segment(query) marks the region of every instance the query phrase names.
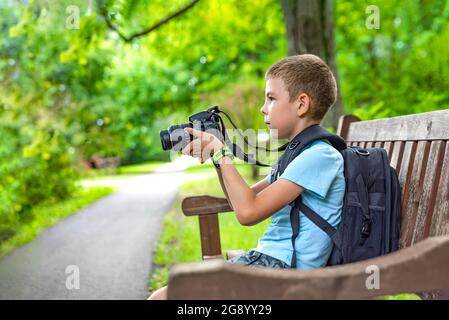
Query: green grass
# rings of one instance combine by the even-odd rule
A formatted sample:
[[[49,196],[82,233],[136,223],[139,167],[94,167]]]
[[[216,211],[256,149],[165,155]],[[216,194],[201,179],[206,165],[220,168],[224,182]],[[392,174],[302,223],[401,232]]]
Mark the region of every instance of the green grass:
[[[83,171],[83,177],[95,180],[99,180],[106,179],[122,177],[126,178],[134,175],[151,173],[158,169],[161,166],[170,162],[166,161],[152,161],[139,164],[123,166],[117,168],[97,169],[88,169]]]
[[[390,295],[382,296],[377,299],[381,300],[422,300],[418,295],[414,294],[400,294],[396,295]]]
[[[202,164],[196,164],[189,167],[186,170],[187,173],[200,173],[211,172],[215,173],[215,169],[210,160],[209,160]],[[236,163],[235,166],[239,171],[239,173],[242,169],[244,173],[248,173],[251,169],[249,165],[242,163]],[[234,163],[236,162],[234,159]]]
[[[175,264],[185,262],[196,262],[201,261],[201,250],[199,232],[198,217],[185,217],[182,213],[180,206],[182,198],[189,195],[204,194],[216,196],[224,196],[217,178],[213,177],[204,180],[187,182],[182,187],[173,207],[164,219],[163,226],[164,229],[155,251],[154,261],[153,261],[155,269],[150,279],[150,288],[154,290],[167,284],[169,268]],[[258,238],[262,236],[269,222],[269,219],[255,226],[247,227],[240,225],[233,212],[219,214],[222,253],[232,249],[240,249],[247,250],[256,247]],[[240,165],[236,168],[250,185],[263,178],[262,176],[255,180],[250,178],[251,168],[247,165]],[[215,168],[210,165],[202,165],[202,168],[195,166],[186,172],[190,173],[215,173]]]
[[[170,162],[160,161],[153,161],[151,162],[147,162],[140,164],[131,165],[119,167],[117,171],[118,171],[118,174],[141,174],[152,173],[162,165],[169,163]]]
[[[33,208],[28,219],[16,229],[14,235],[6,240],[0,243],[0,256],[4,256],[14,249],[31,241],[42,231],[58,222],[62,219],[76,212],[101,198],[114,192],[116,190],[111,187],[93,187],[80,189],[80,191],[70,199],[57,203],[49,203],[40,205]]]

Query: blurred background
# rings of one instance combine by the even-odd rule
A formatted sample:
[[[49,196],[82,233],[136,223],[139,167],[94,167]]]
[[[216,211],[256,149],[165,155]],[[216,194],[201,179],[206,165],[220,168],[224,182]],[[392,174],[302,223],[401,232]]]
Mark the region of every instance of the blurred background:
[[[118,174],[149,172],[152,165],[169,161],[169,153],[161,150],[159,131],[173,124],[186,122],[189,115],[217,104],[228,110],[240,128],[266,128],[259,110],[264,100],[264,72],[271,64],[288,55],[308,52],[320,55],[338,75],[340,99],[323,124],[329,128],[335,128],[339,115],[353,113],[365,120],[449,108],[449,0],[378,1],[234,0],[221,1],[203,0],[156,0],[148,1],[126,0],[0,0],[0,243],[15,236],[22,225],[30,223],[48,214],[50,207],[71,199],[87,197],[85,203],[113,191],[104,189],[84,193],[78,181],[101,173]]]

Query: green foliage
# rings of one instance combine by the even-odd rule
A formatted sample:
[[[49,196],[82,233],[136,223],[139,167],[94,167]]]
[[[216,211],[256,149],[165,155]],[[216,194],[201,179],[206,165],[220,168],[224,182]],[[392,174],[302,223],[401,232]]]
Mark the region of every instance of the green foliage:
[[[422,300],[418,295],[414,294],[400,294],[396,295],[390,295],[382,296],[377,299],[381,300]]]
[[[95,154],[106,157],[121,156],[123,164],[138,163],[149,160],[168,160],[169,153],[161,151],[159,131],[172,124],[186,122],[188,115],[214,103],[214,93],[240,79],[254,79],[261,76],[272,60],[281,57],[286,48],[280,4],[277,0],[265,0],[252,3],[235,0],[224,2],[202,1],[190,11],[152,33],[129,43],[124,43],[114,31],[108,30],[97,4],[104,3],[114,23],[126,36],[146,28],[185,5],[187,1],[103,1],[65,0],[53,2],[42,0],[32,0],[27,2],[9,2],[0,4],[0,134],[3,142],[0,148],[0,225],[5,236],[25,219],[34,206],[51,199],[62,200],[71,196],[81,163]],[[70,29],[67,23],[76,18],[67,10],[69,6],[78,6],[80,15],[79,29]],[[246,80],[253,93],[257,90],[250,80]]]
[[[72,165],[70,156],[64,148],[66,144],[64,138],[56,133],[49,131],[35,131],[33,137],[26,134],[27,127],[8,127],[0,124],[0,135],[3,141],[0,147],[0,201],[2,205],[0,209],[0,226],[8,225],[13,227],[28,218],[24,213],[29,213],[32,208],[42,202],[50,199],[61,200],[72,194],[74,190],[74,181],[77,176],[76,171]]]
[[[153,172],[162,165],[167,164],[167,162],[159,161],[153,161],[151,162],[143,163],[136,165],[132,165],[121,167],[118,170],[120,174],[147,174]]]
[[[354,113],[364,119],[371,119],[423,112],[447,108],[449,103],[449,44],[447,40],[449,35],[449,3],[445,0],[421,1],[399,1],[381,0],[368,2],[363,0],[355,1],[336,1],[336,10],[337,61],[341,82],[341,87],[346,113]],[[365,12],[367,5],[378,5],[380,17],[380,26],[379,30],[366,28],[365,21],[368,16]]]
[[[37,1],[31,1],[28,6],[0,6],[1,16],[8,18],[0,20],[0,31],[5,37],[0,37],[0,134],[2,141],[0,148],[0,200],[2,204],[0,208],[0,230],[15,230],[24,223],[39,218],[33,215],[33,208],[44,203],[61,201],[75,194],[75,183],[78,176],[79,154],[77,148],[83,145],[84,141],[78,138],[84,133],[76,130],[81,125],[75,121],[77,112],[84,102],[72,103],[81,92],[93,92],[88,86],[100,73],[90,64],[82,64],[84,60],[80,58],[74,64],[67,59],[63,64],[59,59],[59,53],[65,52],[69,36],[64,31],[64,24],[59,25],[47,4],[41,4]],[[3,239],[11,236],[13,232],[7,232]],[[86,28],[86,35],[95,30]]]

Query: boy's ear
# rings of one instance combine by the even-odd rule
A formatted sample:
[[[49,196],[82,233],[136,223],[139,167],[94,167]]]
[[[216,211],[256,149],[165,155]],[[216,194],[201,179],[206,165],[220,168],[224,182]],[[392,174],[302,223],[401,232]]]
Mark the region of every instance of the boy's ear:
[[[301,93],[296,100],[298,109],[297,110],[297,115],[301,118],[302,118],[307,115],[308,112],[310,108],[311,100],[309,96],[305,93]]]

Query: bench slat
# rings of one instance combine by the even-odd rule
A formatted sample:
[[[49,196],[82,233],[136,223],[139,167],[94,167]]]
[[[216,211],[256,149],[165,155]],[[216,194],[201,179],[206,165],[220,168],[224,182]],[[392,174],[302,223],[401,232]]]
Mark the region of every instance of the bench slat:
[[[379,142],[375,142],[374,145],[375,148],[383,148],[384,142],[377,141]]]
[[[398,178],[401,185],[403,189],[403,195],[402,200],[404,203],[405,193],[409,190],[406,187],[410,182],[416,150],[417,143],[413,142],[405,142],[404,150],[400,170],[398,173]]]
[[[428,140],[447,140],[449,136],[449,113],[446,109],[442,111],[437,111],[396,117],[392,118],[364,121],[351,123],[348,132],[347,141],[392,141],[392,137],[397,141]]]
[[[429,236],[431,223],[433,216],[433,211],[437,194],[442,191],[438,189],[439,180],[441,175],[441,169],[444,153],[444,141],[434,141],[431,143],[425,174],[423,180],[423,191],[416,195],[419,199],[419,205],[417,213],[415,226],[413,230],[412,244],[417,242]]]
[[[444,159],[442,163],[441,171],[441,175],[438,188],[438,192],[433,215],[432,224],[430,230],[430,236],[444,235],[449,234],[449,141],[446,141],[445,144]]]
[[[393,145],[391,149],[390,163],[391,166],[395,169],[398,174],[398,176],[401,169],[402,156],[403,157],[405,143],[401,141],[397,141],[391,144],[393,144]]]
[[[383,147],[386,151],[389,159],[391,159],[393,147],[393,143],[389,141],[384,143],[383,142],[382,149]]]
[[[404,151],[400,167],[400,171],[398,173],[398,178],[402,189],[401,208],[401,237],[403,236],[404,226],[406,224],[409,217],[405,213],[404,207],[407,202],[409,190],[410,190],[408,186],[410,183],[413,168],[413,164],[416,150],[416,142],[406,142],[404,147]]]
[[[430,148],[430,143],[426,141],[419,141],[417,144],[415,157],[411,167],[412,167],[410,174],[410,180],[403,185],[403,194],[404,196],[402,200],[402,212],[407,214],[403,216],[401,227],[402,230],[400,244],[401,247],[410,246],[412,243],[413,234],[416,223],[417,211],[419,206],[419,202],[423,187],[423,180]]]

